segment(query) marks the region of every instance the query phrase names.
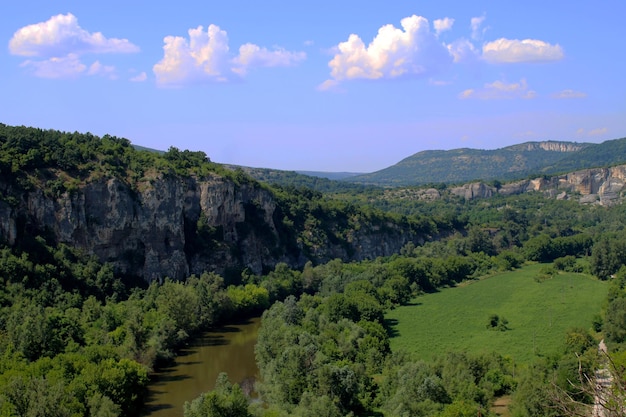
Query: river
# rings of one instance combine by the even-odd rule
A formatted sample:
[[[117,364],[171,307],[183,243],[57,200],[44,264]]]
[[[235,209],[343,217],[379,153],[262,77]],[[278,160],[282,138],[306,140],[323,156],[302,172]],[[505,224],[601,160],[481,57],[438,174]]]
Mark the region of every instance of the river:
[[[188,348],[181,350],[173,366],[162,370],[154,376],[154,380],[150,384],[148,397],[143,417],[183,417],[183,403],[193,400],[201,394],[214,388],[215,382],[220,372],[226,372],[233,383],[249,383],[258,378],[258,369],[255,362],[254,349],[260,324],[260,318],[253,318],[241,324],[229,325],[206,333],[192,342]]]

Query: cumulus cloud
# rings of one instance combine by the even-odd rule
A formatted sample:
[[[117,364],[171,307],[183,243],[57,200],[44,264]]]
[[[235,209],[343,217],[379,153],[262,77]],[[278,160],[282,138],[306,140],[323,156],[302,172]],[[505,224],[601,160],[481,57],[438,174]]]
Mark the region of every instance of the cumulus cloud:
[[[241,74],[245,74],[246,70],[251,66],[258,67],[292,66],[306,58],[305,52],[290,52],[282,48],[278,48],[271,51],[266,48],[263,48],[251,43],[246,43],[239,48],[239,55],[232,61],[240,67],[233,70]]]
[[[105,77],[111,79],[118,79],[116,68],[113,66],[102,65],[99,61],[95,61],[89,68],[86,75],[96,75]]]
[[[27,59],[20,66],[30,69],[35,76],[43,78],[72,78],[82,75],[99,75],[111,79],[117,79],[116,69],[112,66],[103,65],[98,61],[93,62],[89,67],[82,62],[80,57],[85,54],[131,53],[140,51],[138,47],[126,39],[107,38],[100,32],[91,33],[80,27],[77,18],[70,13],[65,15],[61,14],[52,17],[47,21],[23,27],[16,31],[9,42],[9,51],[14,55],[32,58],[39,58],[39,60]]]
[[[358,79],[386,79],[404,77],[414,77],[427,76],[437,73],[447,66],[452,63],[453,59],[445,46],[438,41],[435,33],[431,32],[428,20],[423,17],[414,15],[401,20],[402,29],[397,28],[390,24],[381,27],[372,42],[366,46],[362,39],[356,34],[351,34],[348,40],[337,45],[335,55],[329,63],[331,70],[331,79],[326,81],[318,87],[323,90],[325,86],[336,84],[340,81]]]
[[[443,32],[451,29],[454,23],[455,19],[447,17],[443,18],[445,19],[437,19],[433,21],[433,25],[436,33],[438,35]]]
[[[86,72],[87,66],[82,63],[76,54],[68,54],[67,56],[61,57],[53,57],[46,60],[37,61],[27,60],[20,65],[32,71],[33,75],[42,78],[56,79],[63,78],[74,78]]]
[[[498,99],[512,99],[516,98],[529,99],[535,98],[537,95],[535,91],[529,90],[526,80],[522,79],[519,83],[507,83],[500,81],[485,84],[482,89],[469,89],[465,90],[459,94],[459,99],[472,99],[472,98],[485,100]]]
[[[60,14],[52,17],[47,21],[23,27],[15,32],[9,43],[9,50],[13,55],[48,58],[66,56],[70,54],[99,53],[131,53],[138,52],[139,48],[126,39],[107,38],[100,32],[91,33],[80,27],[77,18],[69,12],[67,15]]]
[[[583,92],[576,91],[571,89],[567,89],[556,93],[554,93],[550,96],[553,98],[560,99],[570,99],[583,98],[587,97],[587,94]]]
[[[534,39],[526,39],[522,40],[501,38],[500,39],[484,44],[482,50],[483,59],[491,63],[510,63],[533,62],[544,62],[560,60],[564,57],[563,49],[558,44],[553,45],[543,41]]]
[[[168,85],[183,84],[187,82],[194,82],[202,79],[220,82],[227,81],[231,72],[228,67],[229,51],[227,33],[215,25],[210,25],[205,33],[202,26],[188,30],[189,40],[178,36],[168,36],[164,38],[164,58],[152,67],[159,84]]]
[[[272,50],[249,43],[242,45],[239,50],[239,55],[232,57],[230,52],[227,32],[221,29],[218,25],[210,24],[205,32],[202,25],[188,31],[189,39],[178,36],[168,36],[164,38],[164,57],[152,67],[157,79],[157,83],[164,86],[179,86],[203,82],[226,82],[238,79],[252,67],[272,67],[293,65],[305,59],[307,54],[300,52],[292,52],[279,48]]]
[[[476,49],[472,43],[466,39],[462,38],[447,45],[446,46],[450,54],[453,58],[453,63],[469,62],[477,59],[478,53]]]
[[[485,14],[483,16],[471,18],[470,23],[471,35],[472,39],[477,40],[481,39],[483,34],[488,29],[486,28],[482,28],[481,30],[482,25],[486,19],[486,18]]]

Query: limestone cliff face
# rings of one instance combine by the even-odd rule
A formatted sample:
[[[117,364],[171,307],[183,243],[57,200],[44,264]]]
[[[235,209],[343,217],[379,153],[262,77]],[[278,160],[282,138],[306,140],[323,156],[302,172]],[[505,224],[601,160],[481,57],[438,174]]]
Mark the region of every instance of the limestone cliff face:
[[[422,237],[402,226],[391,224],[384,227],[364,225],[357,231],[338,238],[327,231],[325,235],[315,228],[288,233],[277,221],[277,203],[272,193],[252,182],[239,185],[217,175],[200,178],[162,175],[130,185],[116,178],[102,178],[85,183],[72,192],[54,196],[36,187],[22,193],[19,201],[10,203],[0,198],[0,239],[12,245],[27,230],[36,230],[54,236],[56,241],[68,244],[95,255],[102,261],[111,263],[119,272],[143,278],[148,281],[161,280],[167,277],[179,279],[206,271],[223,272],[229,268],[247,268],[256,273],[272,268],[280,261],[295,267],[303,266],[306,261],[325,262],[335,258],[357,260],[396,253],[407,242],[419,243]],[[203,222],[210,239],[198,235],[199,219]],[[309,242],[296,237],[298,232],[317,234]],[[0,191],[8,194],[11,186],[0,181]]]
[[[586,146],[583,144],[579,144],[570,142],[548,141],[544,141],[542,142],[528,142],[519,146],[524,146],[527,151],[542,150],[556,152],[575,152],[581,150]]]
[[[607,206],[622,203],[626,193],[626,165],[613,167],[583,170],[563,175],[546,178],[538,178],[505,184],[498,188],[479,182],[451,188],[450,192],[465,199],[484,198],[490,197],[495,194],[512,195],[533,191],[540,191],[548,196],[563,199],[576,199],[580,202],[598,204]]]

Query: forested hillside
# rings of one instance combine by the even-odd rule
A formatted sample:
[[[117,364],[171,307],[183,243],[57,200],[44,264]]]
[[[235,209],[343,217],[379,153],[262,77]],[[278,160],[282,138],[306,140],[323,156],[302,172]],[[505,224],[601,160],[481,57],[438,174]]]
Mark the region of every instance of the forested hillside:
[[[409,157],[392,166],[373,173],[346,176],[339,174],[335,176],[309,175],[305,172],[284,171],[266,168],[255,168],[227,166],[231,169],[240,168],[257,180],[283,186],[305,187],[326,193],[345,194],[374,193],[381,188],[403,187],[436,185],[457,186],[464,183],[480,181],[488,183],[499,183],[546,176],[555,176],[588,169],[613,166],[626,163],[626,139],[616,139],[599,144],[549,141],[545,142],[529,142],[494,150],[464,149],[456,149],[445,151],[423,151]]]
[[[0,237],[18,248],[35,235],[44,235],[49,243],[67,243],[112,264],[116,272],[149,280],[161,280],[166,277],[182,279],[192,273],[200,274],[206,270],[237,275],[244,269],[259,273],[272,269],[281,261],[293,267],[301,267],[309,260],[317,263],[339,258],[346,261],[368,259],[392,254],[409,242],[420,243],[448,230],[417,214],[411,217],[392,215],[324,197],[321,193],[298,187],[278,188],[259,183],[240,170],[233,171],[211,162],[204,153],[171,148],[164,154],[135,150],[128,140],[107,136],[99,138],[89,134],[68,133],[2,125],[0,129],[0,188],[2,195],[0,202]]]
[[[270,186],[256,182],[241,171],[231,171],[211,162],[204,153],[172,149],[161,155],[134,149],[126,139],[1,125],[0,136],[0,416],[139,416],[151,371],[169,362],[189,339],[219,323],[264,313],[255,355],[263,378],[257,385],[259,399],[251,401],[236,382],[220,376],[216,389],[186,404],[185,417],[220,416],[495,416],[491,408],[496,398],[510,398],[512,415],[521,417],[582,415],[595,399],[578,382],[579,374],[592,379],[601,364],[596,345],[603,337],[608,344],[618,396],[625,378],[626,318],[626,205],[587,205],[534,192],[470,200],[459,198],[411,201],[389,192],[376,208],[367,207],[377,189],[338,200],[306,188]],[[536,352],[529,361],[519,363],[496,352],[443,351],[434,361],[391,349],[390,337],[404,337],[395,333],[385,315],[399,305],[419,304],[421,295],[451,288],[527,265],[536,265],[528,284],[539,285],[567,273],[608,283],[607,303],[583,314],[595,315],[592,328],[571,328],[548,356]],[[515,325],[485,317],[485,332],[515,332]],[[177,276],[157,275],[168,270]]]
[[[463,149],[423,151],[406,158],[392,166],[373,173],[350,178],[346,181],[389,186],[415,185],[436,182],[455,183],[479,180],[507,180],[523,178],[555,163],[571,153],[575,153],[591,145],[568,142],[529,142],[524,144],[515,145],[495,150]]]

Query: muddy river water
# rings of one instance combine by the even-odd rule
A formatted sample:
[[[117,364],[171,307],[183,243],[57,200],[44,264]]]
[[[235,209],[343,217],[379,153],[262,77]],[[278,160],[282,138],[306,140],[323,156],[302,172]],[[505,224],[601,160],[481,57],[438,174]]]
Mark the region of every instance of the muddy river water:
[[[254,356],[254,348],[260,323],[260,318],[253,318],[241,324],[229,325],[206,333],[180,352],[174,365],[159,372],[149,387],[149,394],[143,416],[150,417],[183,417],[183,403],[193,400],[201,394],[214,388],[215,382],[220,372],[227,372],[231,382],[240,384],[244,390],[251,387],[253,382],[259,376]]]

